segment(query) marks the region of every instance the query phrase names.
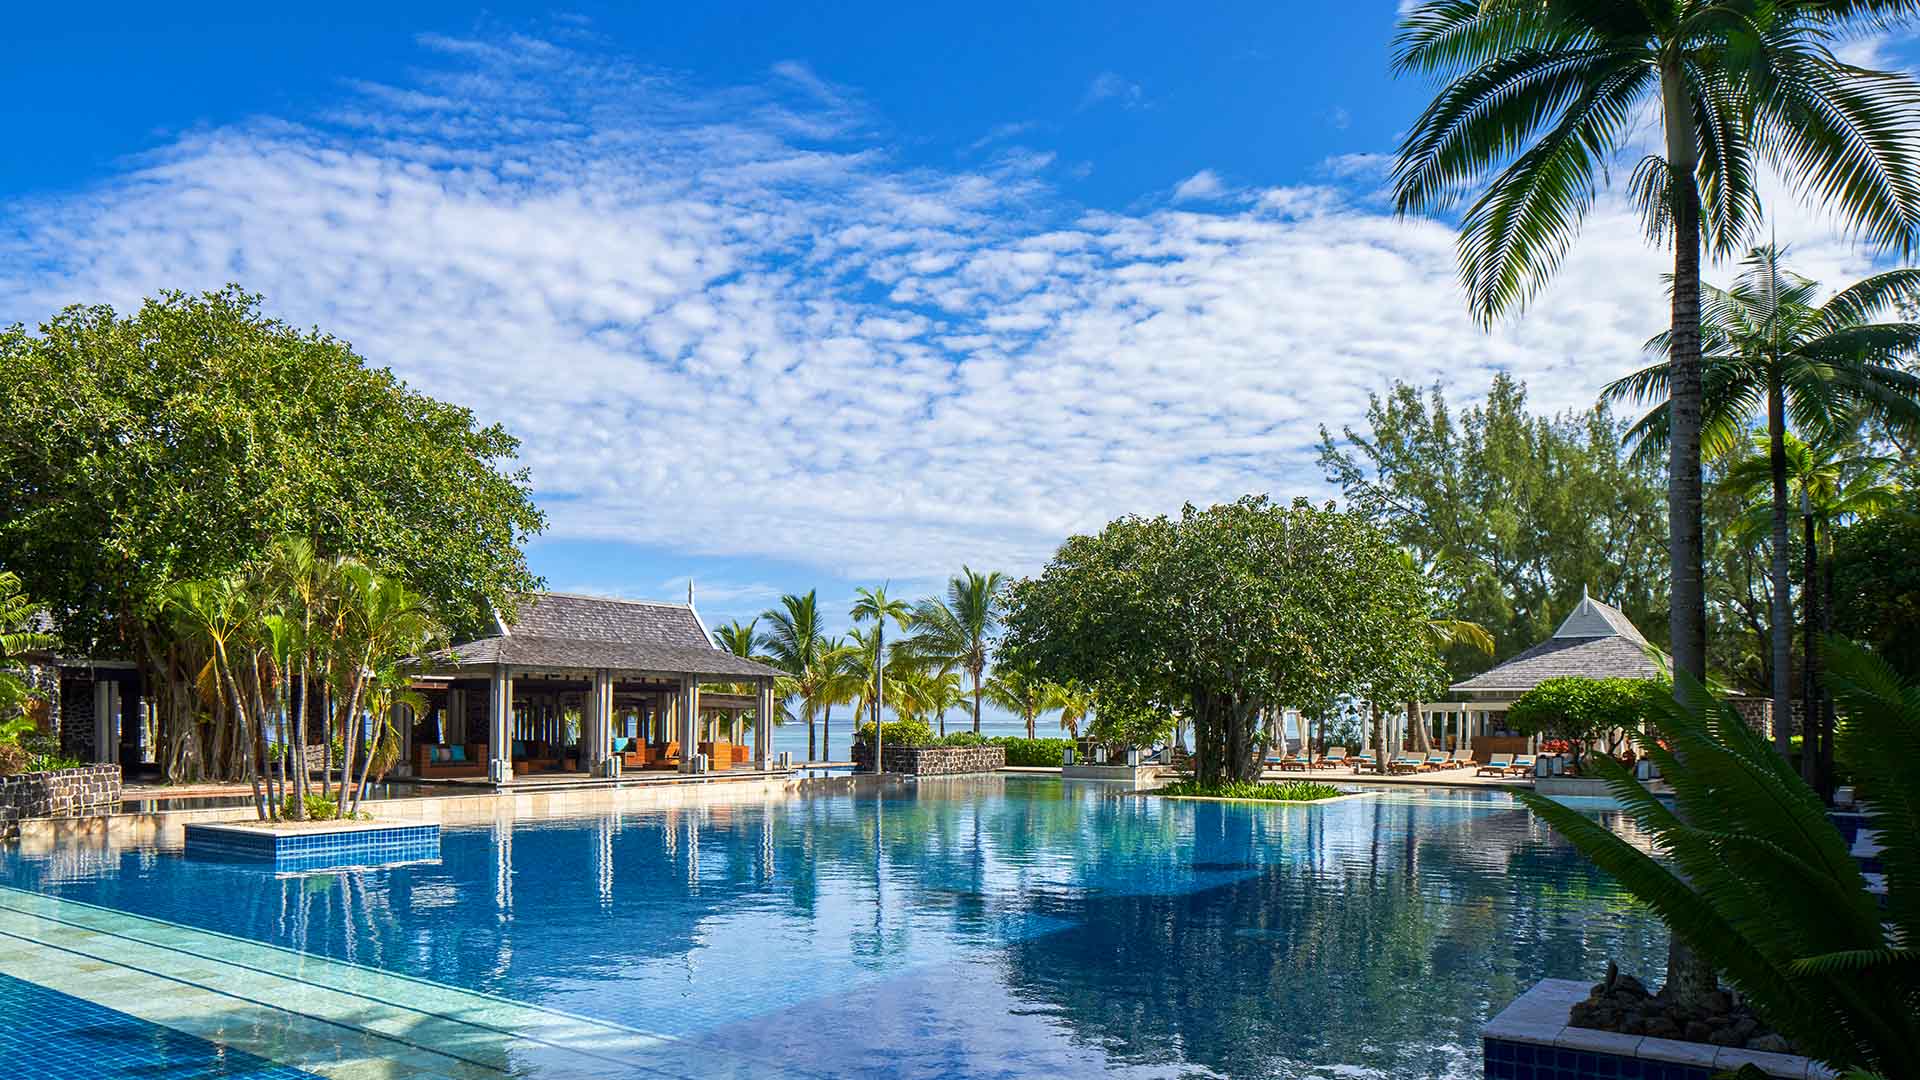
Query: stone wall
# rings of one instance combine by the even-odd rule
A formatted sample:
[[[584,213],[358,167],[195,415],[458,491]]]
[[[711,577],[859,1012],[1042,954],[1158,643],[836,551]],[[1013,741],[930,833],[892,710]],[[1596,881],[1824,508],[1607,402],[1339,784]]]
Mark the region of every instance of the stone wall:
[[[1006,765],[1006,750],[1000,746],[960,747],[911,747],[887,746],[884,750],[886,772],[920,776],[953,775],[996,771]],[[872,748],[857,742],[853,748],[854,761],[859,769],[872,770]]]
[[[119,765],[93,765],[76,769],[25,773],[0,778],[0,833],[10,833],[23,819],[77,815],[82,813],[110,811],[121,799],[122,771]]]
[[[90,671],[70,670],[63,673],[60,682],[61,713],[59,723],[60,746],[63,752],[83,761],[96,760],[94,712],[94,679]]]

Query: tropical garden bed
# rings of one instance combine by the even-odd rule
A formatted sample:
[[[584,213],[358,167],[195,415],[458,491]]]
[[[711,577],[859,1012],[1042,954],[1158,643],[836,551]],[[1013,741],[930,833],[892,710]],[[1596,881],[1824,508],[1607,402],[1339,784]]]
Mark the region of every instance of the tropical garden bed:
[[[1294,780],[1275,782],[1228,781],[1210,784],[1186,778],[1143,793],[1165,798],[1244,802],[1301,803],[1323,802],[1367,793],[1343,790],[1332,785],[1312,781]]]

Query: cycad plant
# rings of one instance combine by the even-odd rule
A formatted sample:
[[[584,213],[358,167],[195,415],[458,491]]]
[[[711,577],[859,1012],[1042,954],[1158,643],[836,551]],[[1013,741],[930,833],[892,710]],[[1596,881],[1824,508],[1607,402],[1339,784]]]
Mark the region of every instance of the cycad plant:
[[[1646,852],[1583,813],[1527,791],[1520,799],[1660,916],[1673,933],[1721,972],[1762,1019],[1812,1057],[1839,1068],[1864,1068],[1890,1076],[1920,1076],[1920,929],[1920,765],[1904,749],[1920,744],[1920,689],[1903,685],[1882,661],[1850,645],[1834,645],[1828,660],[1848,721],[1839,744],[1884,850],[1886,896],[1877,898],[1818,795],[1728,706],[1697,686],[1685,689],[1691,707],[1664,695],[1650,695],[1651,725],[1634,739],[1672,786],[1677,806],[1670,808],[1635,781],[1627,768],[1601,755],[1592,764],[1656,849]]]

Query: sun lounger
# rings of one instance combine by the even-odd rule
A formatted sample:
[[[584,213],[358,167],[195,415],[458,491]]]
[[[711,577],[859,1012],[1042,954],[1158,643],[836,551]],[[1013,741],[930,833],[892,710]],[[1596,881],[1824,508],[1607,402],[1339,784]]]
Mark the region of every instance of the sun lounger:
[[[1524,775],[1534,771],[1537,758],[1531,754],[1516,754],[1508,767],[1508,773],[1516,775]]]
[[[1365,771],[1381,772],[1379,752],[1371,752],[1347,757],[1343,760],[1355,774]]]
[[[1390,766],[1392,772],[1396,774],[1419,772],[1425,770],[1425,761],[1419,756],[1402,753],[1396,756]]]
[[[1456,749],[1451,753],[1447,768],[1464,768],[1473,767],[1475,764],[1471,750]]]
[[[1287,755],[1278,764],[1279,769],[1283,771],[1304,771],[1310,767],[1309,760],[1297,753]]]
[[[1497,753],[1492,755],[1487,763],[1478,767],[1476,771],[1477,776],[1491,775],[1496,776],[1502,776],[1507,775],[1513,761],[1513,755],[1509,753]]]
[[[1329,748],[1313,765],[1314,768],[1338,768],[1347,763],[1348,755],[1346,748],[1337,746]]]
[[[1428,771],[1437,771],[1451,767],[1451,760],[1447,752],[1435,751],[1427,754],[1422,764],[1424,769]]]

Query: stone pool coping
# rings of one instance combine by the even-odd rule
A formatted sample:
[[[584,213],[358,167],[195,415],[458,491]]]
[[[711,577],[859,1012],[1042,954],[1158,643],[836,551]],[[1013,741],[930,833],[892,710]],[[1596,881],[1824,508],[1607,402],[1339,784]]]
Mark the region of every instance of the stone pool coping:
[[[1504,1042],[1573,1051],[1715,1073],[1751,1064],[1772,1077],[1800,1080],[1835,1080],[1840,1074],[1806,1057],[1573,1027],[1566,1024],[1572,1005],[1589,997],[1591,984],[1575,980],[1548,979],[1534,985],[1488,1023],[1482,1032],[1484,1043]],[[1608,1075],[1638,1075],[1617,1071]],[[1490,1044],[1483,1052],[1491,1056]]]
[[[196,825],[200,829],[215,829],[219,831],[261,836],[278,836],[345,833],[420,825],[419,821],[409,821],[373,819],[341,820],[283,820],[277,821],[226,821]]]

